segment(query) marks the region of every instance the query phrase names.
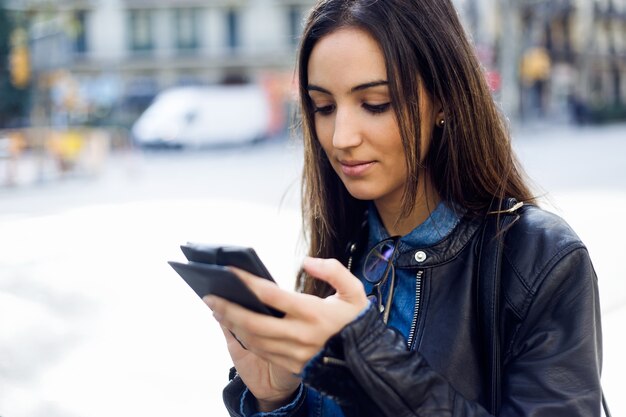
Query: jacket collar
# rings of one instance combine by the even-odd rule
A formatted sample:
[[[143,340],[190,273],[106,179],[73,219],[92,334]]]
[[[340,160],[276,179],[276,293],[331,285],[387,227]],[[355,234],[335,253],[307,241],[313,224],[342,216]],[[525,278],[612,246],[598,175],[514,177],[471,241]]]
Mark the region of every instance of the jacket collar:
[[[463,216],[453,230],[444,239],[433,245],[421,247],[414,247],[407,250],[402,244],[395,261],[394,265],[399,268],[428,268],[448,262],[455,258],[464,249],[481,226],[484,218],[480,216],[476,218]],[[368,214],[366,210],[360,231],[356,241],[349,242],[346,251],[346,258],[348,266],[351,266],[353,257],[358,258],[365,255],[364,251],[368,244]]]
[[[462,217],[457,225],[448,236],[441,241],[431,246],[417,247],[406,250],[400,250],[394,263],[396,268],[431,268],[452,261],[463,251],[484,223],[486,216],[471,217],[466,215]],[[368,239],[368,212],[366,209],[357,239],[349,243],[346,249],[346,257],[349,267],[352,262],[352,258],[361,256]],[[495,200],[485,215],[519,215],[519,210],[524,204],[517,201],[513,197],[501,200]]]
[[[474,236],[484,223],[487,216],[506,216],[510,215],[519,216],[519,209],[524,206],[524,202],[519,202],[513,198],[508,198],[501,200],[494,200],[486,216],[470,217],[464,216],[454,230],[442,241],[432,246],[421,248],[413,248],[407,251],[402,251],[398,254],[394,265],[398,268],[430,268],[450,261],[457,257],[463,249],[467,246]]]
[[[436,266],[450,261],[457,257],[462,250],[466,247],[478,230],[483,220],[482,218],[475,218],[463,217],[457,225],[448,236],[441,241],[431,246],[419,248],[413,248],[407,251],[402,251],[398,254],[394,265],[398,268],[427,268]]]

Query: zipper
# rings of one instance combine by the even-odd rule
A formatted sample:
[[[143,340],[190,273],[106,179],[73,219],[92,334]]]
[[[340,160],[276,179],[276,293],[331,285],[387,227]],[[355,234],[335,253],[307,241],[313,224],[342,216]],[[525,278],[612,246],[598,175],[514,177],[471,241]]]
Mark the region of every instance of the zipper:
[[[323,357],[322,360],[323,364],[327,365],[331,365],[347,367],[347,361],[336,358],[330,357]]]
[[[410,350],[412,346],[416,332],[418,315],[419,315],[421,299],[421,293],[423,270],[419,270],[416,275],[416,281],[415,304],[413,318],[408,337],[407,344],[407,348]]]

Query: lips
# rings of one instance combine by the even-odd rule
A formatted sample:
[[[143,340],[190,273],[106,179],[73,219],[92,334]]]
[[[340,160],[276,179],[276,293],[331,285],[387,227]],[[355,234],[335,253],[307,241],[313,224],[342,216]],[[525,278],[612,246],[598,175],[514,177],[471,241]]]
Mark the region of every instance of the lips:
[[[375,161],[369,161],[347,160],[341,160],[339,161],[342,173],[347,176],[354,177],[361,176],[365,174],[375,163]]]

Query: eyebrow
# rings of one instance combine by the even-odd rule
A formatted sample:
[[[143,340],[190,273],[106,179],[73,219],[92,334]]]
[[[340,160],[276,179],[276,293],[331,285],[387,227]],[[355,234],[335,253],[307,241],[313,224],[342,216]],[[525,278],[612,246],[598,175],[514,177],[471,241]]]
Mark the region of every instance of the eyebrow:
[[[352,93],[383,85],[389,85],[388,81],[384,80],[378,80],[358,85],[354,87],[349,92]],[[310,83],[307,87],[307,91],[318,91],[325,94],[332,95],[330,91],[322,87]]]

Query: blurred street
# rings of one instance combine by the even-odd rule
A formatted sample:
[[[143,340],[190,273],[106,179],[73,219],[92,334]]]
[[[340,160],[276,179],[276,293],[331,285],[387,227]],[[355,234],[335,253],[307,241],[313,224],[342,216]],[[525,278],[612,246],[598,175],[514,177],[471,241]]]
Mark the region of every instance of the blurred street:
[[[252,145],[194,151],[114,151],[98,176],[73,176],[37,179],[36,166],[27,162],[18,167],[15,186],[0,188],[0,411],[1,417],[227,416],[220,397],[231,365],[220,330],[206,307],[165,262],[183,258],[177,246],[188,241],[253,246],[283,288],[290,288],[303,253],[299,212],[301,147],[291,140],[274,140]],[[539,124],[514,130],[514,147],[548,208],[564,217],[587,244],[599,278],[604,328],[603,384],[613,416],[626,415],[626,398],[622,395],[623,377],[626,373],[624,322],[626,317],[626,264],[620,262],[624,252],[626,189],[626,124],[580,128]]]

